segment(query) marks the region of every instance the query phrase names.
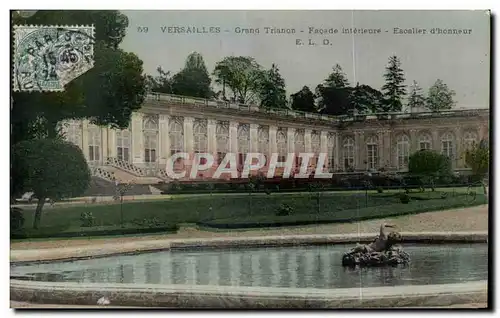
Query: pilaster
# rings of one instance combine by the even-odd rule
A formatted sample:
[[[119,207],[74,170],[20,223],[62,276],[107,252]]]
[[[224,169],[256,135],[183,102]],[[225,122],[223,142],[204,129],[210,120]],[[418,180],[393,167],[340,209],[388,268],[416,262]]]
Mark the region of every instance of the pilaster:
[[[131,133],[132,137],[131,150],[133,157],[132,161],[135,165],[136,163],[141,164],[144,162],[144,139],[142,126],[143,124],[143,113],[133,113],[131,121],[132,122],[131,127]]]
[[[276,141],[277,133],[277,126],[271,125],[269,127],[269,155],[271,156],[272,154],[277,152],[277,139]]]
[[[217,121],[214,119],[207,119],[207,147],[208,152],[212,154],[213,155],[217,152],[216,145],[216,129]]]
[[[170,116],[166,114],[159,114],[159,132],[158,136],[159,152],[159,164],[164,165],[167,161],[170,155],[170,145],[169,128]]]
[[[89,160],[89,120],[85,119],[82,122],[82,151],[86,160]]]
[[[297,129],[288,127],[287,130],[287,149],[288,153],[295,153],[295,132],[296,130]]]
[[[312,152],[312,140],[311,136],[312,132],[312,129],[307,128],[305,129],[304,130],[304,144],[305,152],[308,153]]]
[[[194,118],[192,117],[184,117],[184,149],[186,153],[192,154],[194,150],[193,149],[193,128]]]
[[[238,151],[238,129],[239,123],[234,121],[230,121],[229,126],[229,152],[236,154]]]
[[[257,124],[250,124],[250,152],[258,152],[258,129],[259,125]]]

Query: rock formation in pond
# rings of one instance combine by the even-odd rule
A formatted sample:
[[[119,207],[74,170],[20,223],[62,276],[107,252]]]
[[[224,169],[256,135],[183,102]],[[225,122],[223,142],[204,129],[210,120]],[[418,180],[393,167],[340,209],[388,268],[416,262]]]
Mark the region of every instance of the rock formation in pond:
[[[359,266],[364,267],[387,266],[387,265],[394,266],[401,264],[406,264],[411,260],[408,254],[402,250],[402,247],[397,243],[400,243],[402,239],[401,234],[396,231],[391,231],[388,235],[386,232],[386,228],[393,228],[394,226],[389,224],[383,223],[380,228],[380,233],[373,243],[365,245],[357,244],[357,246],[344,254],[342,260],[342,265],[352,267]]]

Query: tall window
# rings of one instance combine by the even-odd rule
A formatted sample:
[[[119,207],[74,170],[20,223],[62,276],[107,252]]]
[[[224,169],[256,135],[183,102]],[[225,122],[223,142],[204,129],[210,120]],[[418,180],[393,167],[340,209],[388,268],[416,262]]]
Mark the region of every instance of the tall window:
[[[320,145],[320,136],[319,132],[315,131],[313,131],[311,135],[311,149],[315,156],[313,160],[314,161],[314,165],[316,166],[318,161],[318,157],[321,150]]]
[[[432,149],[432,139],[430,135],[428,134],[421,134],[419,138],[419,150],[428,150]]]
[[[80,147],[81,149],[82,145],[82,127],[80,122],[71,120],[66,125],[66,140]]]
[[[261,126],[259,129],[258,133],[259,143],[258,142],[259,148],[259,152],[265,156],[266,160],[266,165],[268,165],[269,144],[269,129],[270,128]]]
[[[238,128],[238,162],[240,165],[244,164],[245,160],[246,154],[250,152],[250,138],[249,125],[247,124],[240,124]]]
[[[127,130],[123,130],[119,131],[116,132],[117,156],[118,159],[127,162],[131,161],[130,160],[130,132],[127,128]]]
[[[410,141],[408,136],[406,135],[400,135],[397,139],[397,155],[398,169],[400,170],[405,169],[408,167],[410,148]]]
[[[229,149],[229,123],[226,121],[220,121],[217,124],[216,129],[216,133],[217,155],[217,160],[218,164],[222,164],[221,163]]]
[[[179,153],[184,151],[184,140],[183,117],[172,117],[172,118],[169,124],[170,153],[172,157],[175,153]],[[178,158],[176,161],[178,162],[182,160],[182,158]]]
[[[89,126],[88,134],[89,136],[89,161],[94,162],[98,161],[100,160],[101,138],[101,130],[99,127],[92,125],[91,127]]]
[[[157,161],[157,155],[158,133],[158,120],[156,116],[146,116],[143,121],[144,141],[144,157],[146,163],[153,163]]]
[[[443,154],[451,158],[453,154],[453,136],[452,134],[448,132],[443,135],[441,139],[441,146],[442,154]]]
[[[367,168],[370,169],[375,169],[377,168],[378,160],[378,141],[376,137],[372,136],[367,139],[366,145],[367,153]]]
[[[328,136],[327,141],[328,161],[329,171],[334,171],[334,159],[335,143],[335,139],[334,135],[330,133]]]
[[[280,129],[280,130],[277,131],[277,143],[278,161],[280,162],[284,162],[286,161],[287,149],[287,140],[285,131],[284,131]]]
[[[194,140],[193,144],[194,148],[194,153],[206,153],[207,151],[207,121],[203,119],[195,119],[193,126],[193,136]],[[205,164],[206,162],[206,158],[200,158],[200,164]]]
[[[344,169],[348,170],[349,169],[354,169],[354,139],[350,137],[346,137],[343,142],[343,147],[342,152],[344,165]]]
[[[295,152],[296,156],[295,161],[296,167],[299,168],[302,163],[302,158],[298,156],[300,153],[304,153],[305,151],[304,130],[300,129],[298,129],[295,133],[294,138],[295,148]]]
[[[467,131],[464,135],[463,140],[465,148],[464,150],[467,150],[473,148],[473,147],[477,142],[478,138],[476,133],[475,132]]]

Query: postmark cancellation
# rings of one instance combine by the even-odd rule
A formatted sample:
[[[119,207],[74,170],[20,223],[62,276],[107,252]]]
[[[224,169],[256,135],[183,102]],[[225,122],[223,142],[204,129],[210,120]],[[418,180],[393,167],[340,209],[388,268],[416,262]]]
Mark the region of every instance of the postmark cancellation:
[[[63,91],[65,85],[86,72],[92,68],[94,64],[94,26],[50,26],[28,25],[15,25],[14,30],[13,91]]]

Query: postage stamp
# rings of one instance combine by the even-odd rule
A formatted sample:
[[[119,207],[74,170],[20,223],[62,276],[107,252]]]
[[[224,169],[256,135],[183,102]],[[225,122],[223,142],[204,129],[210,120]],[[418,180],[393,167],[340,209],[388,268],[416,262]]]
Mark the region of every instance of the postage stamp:
[[[50,26],[28,25],[16,25],[14,29],[14,58],[13,87],[14,91],[63,91],[66,84],[85,73],[93,67],[94,59],[94,26]]]

